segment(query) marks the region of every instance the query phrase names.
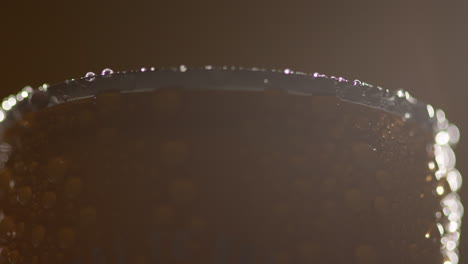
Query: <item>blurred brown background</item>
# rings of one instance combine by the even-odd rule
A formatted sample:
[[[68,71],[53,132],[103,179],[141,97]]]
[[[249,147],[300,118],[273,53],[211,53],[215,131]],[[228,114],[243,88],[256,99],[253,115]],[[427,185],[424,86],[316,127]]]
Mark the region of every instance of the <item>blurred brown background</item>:
[[[352,79],[357,78],[366,82],[392,89],[405,88],[416,97],[445,110],[449,119],[458,124],[462,132],[461,142],[457,149],[458,167],[464,176],[468,176],[468,104],[466,100],[468,84],[465,78],[468,72],[468,29],[467,2],[453,0],[449,1],[325,1],[282,1],[278,0],[264,1],[147,1],[74,1],[50,3],[42,1],[6,1],[0,7],[0,70],[1,74],[0,97],[17,91],[27,84],[37,86],[45,82],[52,83],[82,76],[88,71],[99,71],[107,67],[117,70],[134,69],[144,66],[205,65],[230,65],[281,68],[287,67],[306,72],[320,72]],[[462,240],[462,261],[468,258],[468,244]]]

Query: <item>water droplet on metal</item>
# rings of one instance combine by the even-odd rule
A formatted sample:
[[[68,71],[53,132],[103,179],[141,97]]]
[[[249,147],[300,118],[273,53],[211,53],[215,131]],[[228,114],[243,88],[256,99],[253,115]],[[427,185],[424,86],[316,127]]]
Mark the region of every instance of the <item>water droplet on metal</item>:
[[[397,96],[401,98],[405,97],[405,91],[401,89],[400,89],[398,90],[397,91]]]
[[[440,109],[437,109],[435,114],[436,116],[437,121],[437,125],[440,130],[446,129],[448,126],[448,120],[446,119],[444,111]]]
[[[284,72],[286,74],[290,74],[291,72],[291,70],[289,69],[285,69]]]
[[[438,186],[436,189],[437,194],[439,195],[443,195],[445,192],[444,187],[442,186]]]
[[[0,122],[4,121],[6,117],[6,115],[4,111],[0,110]]]
[[[435,140],[437,144],[442,145],[448,144],[450,140],[450,138],[449,134],[445,131],[441,131],[437,133],[435,137]]]
[[[9,104],[12,106],[16,105],[17,101],[14,96],[10,96],[8,99]]]
[[[450,140],[450,144],[457,144],[459,140],[460,136],[460,134],[459,130],[457,126],[452,124],[447,129],[447,133],[449,134]]]
[[[462,184],[462,179],[461,175],[458,170],[454,169],[450,171],[447,174],[446,178],[451,190],[455,192],[456,191],[458,191]]]
[[[140,72],[145,72],[148,70],[144,67],[143,66],[140,70]]]
[[[180,72],[186,72],[187,71],[187,67],[184,65],[180,65],[179,68]]]
[[[23,98],[22,93],[18,93],[16,96],[16,100],[20,102],[24,100],[24,96]]]
[[[38,88],[40,92],[41,91],[46,92],[48,90],[49,86],[49,84],[44,84]]]
[[[89,81],[94,81],[96,76],[97,75],[93,72],[87,72],[85,75],[86,80]]]
[[[452,251],[457,247],[457,245],[455,241],[451,240],[449,240],[448,242],[447,240],[446,246],[447,250]],[[450,230],[450,226],[451,222],[449,225],[449,232]]]
[[[428,114],[430,118],[433,118],[435,113],[434,108],[433,109],[432,105],[429,104],[426,106]]]
[[[2,102],[2,108],[6,111],[8,111],[12,108],[9,102],[7,101],[9,100],[6,100]]]
[[[444,230],[443,226],[439,223],[437,223],[437,227],[440,235],[443,235],[445,230]]]
[[[26,91],[28,93],[32,93],[33,92],[33,88],[30,86],[25,86],[23,89],[23,91]]]
[[[104,76],[113,74],[114,73],[112,69],[108,68],[107,68],[103,70],[101,74],[102,75]]]

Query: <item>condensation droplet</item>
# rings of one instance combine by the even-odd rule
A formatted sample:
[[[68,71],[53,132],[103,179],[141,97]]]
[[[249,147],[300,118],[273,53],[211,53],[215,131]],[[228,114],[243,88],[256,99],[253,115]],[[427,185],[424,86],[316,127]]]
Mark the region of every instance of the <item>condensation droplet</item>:
[[[437,109],[435,115],[436,113],[437,125],[437,126],[440,130],[447,129],[448,125],[448,121],[446,119],[444,111],[440,110],[442,109]]]
[[[429,104],[426,106],[429,117],[432,118],[433,118],[435,113],[434,111],[434,107],[433,109],[432,105]]]
[[[447,250],[452,251],[456,248],[457,245],[455,241],[449,240],[451,241],[447,241],[446,246]]]
[[[86,81],[94,81],[95,79],[96,74],[93,72],[88,72],[85,74],[85,78],[88,80]]]
[[[443,227],[440,223],[437,223],[436,225],[438,229],[440,235],[442,235],[446,232],[445,231]]]
[[[412,103],[416,103],[418,101],[413,97],[412,97],[408,91],[405,91],[405,97],[408,102]]]
[[[184,65],[180,65],[179,68],[180,72],[186,72],[187,71],[187,67]]]
[[[33,92],[33,88],[32,87],[28,85],[29,86],[25,86],[22,90],[22,91],[26,91],[28,93],[32,93]]]
[[[140,72],[145,72],[148,70],[144,67],[143,66],[140,70]]]
[[[4,121],[6,116],[4,111],[0,110],[0,122]]]
[[[459,130],[457,126],[452,124],[447,128],[447,132],[449,136],[450,140],[450,144],[457,144],[460,138],[460,134]]]
[[[9,104],[12,106],[16,105],[16,101],[17,102],[15,98],[12,96],[11,95],[8,99]]]
[[[317,78],[317,76],[318,78],[320,74],[317,72],[316,71],[313,75],[313,77]]]
[[[212,70],[214,68],[210,65],[208,65],[204,67],[206,68],[204,69],[208,70]]]
[[[397,91],[397,96],[401,98],[405,97],[405,91],[401,89],[400,89],[398,90]]]
[[[439,168],[439,170],[443,170],[442,172],[447,169],[453,168],[456,162],[456,158],[454,153],[452,149],[449,146],[445,145],[440,145],[436,144],[435,146],[434,144],[434,149],[435,159]]]
[[[449,261],[450,263],[448,264],[458,264],[459,261],[458,252],[454,251],[447,251],[445,252],[450,261]]]
[[[23,97],[21,92],[16,95],[16,99],[19,103],[20,102],[24,100],[24,97]]]
[[[445,120],[446,119],[444,111],[440,109],[439,108],[436,112],[437,119],[441,121]]]
[[[289,69],[285,69],[284,72],[286,74],[290,74],[291,72],[291,70]]]
[[[450,171],[447,174],[446,178],[451,190],[455,192],[456,191],[458,191],[462,184],[462,177],[458,170],[454,169]]]
[[[443,186],[438,186],[436,189],[437,194],[439,195],[443,195],[445,191]]]
[[[441,131],[437,133],[435,137],[435,140],[437,144],[442,145],[448,144],[450,140],[450,138],[449,134],[445,131]]]
[[[150,70],[151,71],[155,71],[156,70],[155,67],[151,67]]]
[[[6,111],[12,110],[10,109],[13,107],[11,107],[10,103],[6,100],[2,102],[2,108]]]
[[[103,70],[101,74],[102,75],[104,76],[113,74],[113,70],[109,68],[107,68]]]
[[[448,227],[448,231],[451,232],[456,232],[458,230],[459,226],[459,224],[458,223],[454,221],[450,221]]]
[[[40,90],[38,91],[46,92],[48,90],[49,86],[49,84],[44,84],[38,88]]]

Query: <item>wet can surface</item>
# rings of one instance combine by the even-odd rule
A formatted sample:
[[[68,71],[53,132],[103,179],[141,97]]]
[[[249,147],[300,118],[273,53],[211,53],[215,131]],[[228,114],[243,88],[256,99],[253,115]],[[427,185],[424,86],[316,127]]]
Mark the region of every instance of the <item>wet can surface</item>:
[[[142,72],[88,77],[82,80],[26,93],[15,110],[5,111],[2,145],[3,168],[0,174],[0,198],[2,212],[0,226],[1,263],[357,263],[456,263],[460,221],[463,212],[456,193],[461,183],[460,175],[454,168],[454,156],[449,144],[455,141],[458,130],[441,116],[443,112],[434,110],[401,91],[392,94],[375,87],[341,79],[283,73],[205,69],[191,72],[185,68],[178,71]]]

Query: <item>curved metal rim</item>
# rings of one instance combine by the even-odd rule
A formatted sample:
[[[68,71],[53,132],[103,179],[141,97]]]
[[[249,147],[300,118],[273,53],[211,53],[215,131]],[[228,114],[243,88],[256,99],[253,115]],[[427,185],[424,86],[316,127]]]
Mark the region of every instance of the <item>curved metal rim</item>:
[[[435,110],[432,106],[418,101],[407,92],[403,90],[392,91],[356,80],[350,81],[344,78],[324,75],[319,73],[309,74],[288,69],[280,70],[269,70],[257,68],[227,67],[217,67],[207,66],[200,68],[188,68],[182,65],[177,68],[143,68],[137,71],[121,72],[114,72],[109,69],[104,69],[100,76],[90,72],[84,77],[77,80],[70,80],[50,86],[46,84],[36,89],[26,87],[16,95],[12,95],[4,99],[0,111],[0,139],[3,131],[13,123],[21,119],[22,113],[88,97],[92,97],[100,93],[111,92],[119,92],[124,93],[148,91],[174,86],[195,89],[213,89],[263,91],[269,89],[279,89],[291,94],[306,96],[322,95],[335,96],[342,100],[382,110],[397,115],[404,120],[413,121],[434,133],[433,150],[436,158],[428,163],[429,168],[437,166],[435,173],[437,180],[449,177],[451,173],[460,177],[459,173],[455,168],[455,156],[451,147],[457,143],[459,138],[459,132],[456,126],[448,122],[443,111],[439,109]],[[461,184],[461,177],[455,188],[451,188],[441,200],[441,206],[440,211],[436,212],[437,226],[442,238],[440,242],[442,253],[444,257],[444,264],[457,264],[461,219],[463,215],[463,207],[457,192]],[[0,165],[4,165],[7,160],[1,160]]]

